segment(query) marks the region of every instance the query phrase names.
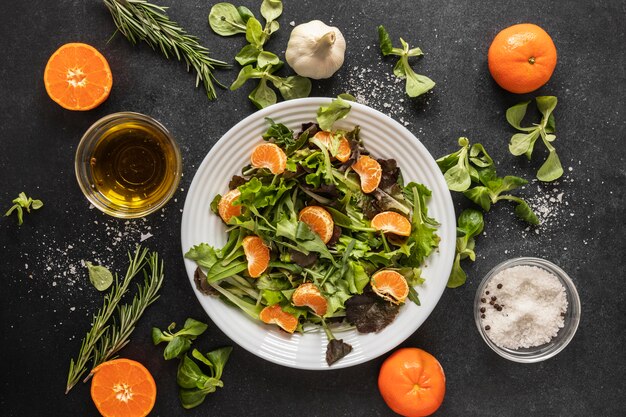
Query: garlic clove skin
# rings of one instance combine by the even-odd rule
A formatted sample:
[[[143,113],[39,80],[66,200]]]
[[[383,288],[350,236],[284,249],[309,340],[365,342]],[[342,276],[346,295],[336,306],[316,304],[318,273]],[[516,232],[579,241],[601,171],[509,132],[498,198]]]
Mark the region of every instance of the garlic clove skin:
[[[346,46],[345,40],[338,28],[329,26],[318,20],[314,20],[310,22],[298,25],[292,30],[285,55],[287,63],[298,75],[314,79],[323,79],[331,77],[343,64]]]

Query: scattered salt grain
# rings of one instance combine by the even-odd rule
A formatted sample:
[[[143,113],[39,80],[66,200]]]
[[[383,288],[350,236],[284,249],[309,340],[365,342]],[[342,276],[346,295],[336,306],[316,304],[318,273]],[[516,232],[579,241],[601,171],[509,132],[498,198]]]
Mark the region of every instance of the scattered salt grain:
[[[140,240],[140,242],[142,242],[148,239],[153,236],[150,232],[146,233],[141,233]]]
[[[539,267],[524,265],[520,265],[505,269],[491,278],[485,288],[484,296],[481,300],[481,314],[482,325],[488,337],[498,346],[511,349],[527,348],[541,345],[549,342],[564,325],[564,318],[568,305],[564,286],[555,275]]]

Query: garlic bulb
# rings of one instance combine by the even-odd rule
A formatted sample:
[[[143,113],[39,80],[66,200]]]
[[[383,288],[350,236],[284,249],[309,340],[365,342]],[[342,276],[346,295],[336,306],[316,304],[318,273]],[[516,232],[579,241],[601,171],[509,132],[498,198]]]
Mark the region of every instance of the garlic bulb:
[[[346,45],[344,37],[336,27],[331,27],[318,20],[298,25],[292,30],[285,55],[288,63],[298,75],[315,79],[322,79],[331,77],[343,64]]]

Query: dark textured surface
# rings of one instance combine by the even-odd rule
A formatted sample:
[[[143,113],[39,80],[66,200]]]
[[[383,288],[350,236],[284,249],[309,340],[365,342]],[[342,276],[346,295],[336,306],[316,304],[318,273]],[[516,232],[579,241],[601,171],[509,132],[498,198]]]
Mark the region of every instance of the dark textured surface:
[[[447,374],[447,395],[438,416],[618,416],[626,414],[624,345],[626,341],[624,258],[625,151],[625,7],[622,1],[547,2],[543,1],[456,2],[390,1],[288,1],[280,21],[282,27],[267,47],[283,55],[290,30],[289,23],[319,19],[339,26],[348,42],[346,62],[333,79],[314,83],[312,95],[331,96],[348,90],[361,96],[368,104],[405,123],[436,157],[454,151],[457,136],[465,135],[484,144],[499,164],[499,172],[532,178],[541,161],[541,150],[531,163],[510,156],[506,144],[512,132],[504,119],[505,108],[525,98],[501,91],[487,74],[486,51],[494,35],[505,26],[527,21],[539,24],[551,34],[559,51],[559,64],[550,82],[535,94],[558,95],[556,145],[566,171],[563,179],[552,185],[529,184],[522,192],[538,208],[545,199],[544,224],[535,231],[516,221],[509,206],[497,207],[486,216],[485,236],[478,238],[476,263],[468,266],[469,281],[463,288],[447,290],[427,322],[402,345],[422,347],[439,358]],[[45,208],[28,216],[20,228],[12,217],[0,220],[0,292],[1,296],[0,413],[5,416],[59,416],[98,415],[83,383],[65,396],[64,389],[69,358],[75,355],[101,297],[90,285],[79,260],[98,260],[118,271],[126,265],[126,251],[148,232],[154,236],[145,242],[166,260],[166,279],[160,300],[146,312],[123,355],[143,362],[156,377],[159,393],[153,415],[180,416],[300,415],[305,416],[392,415],[377,392],[376,379],[383,357],[349,369],[317,372],[294,370],[269,363],[236,346],[224,376],[225,386],[195,410],[183,411],[176,396],[175,363],[162,361],[161,350],[149,341],[149,328],[190,317],[208,320],[192,292],[183,266],[179,241],[181,209],[194,172],[210,148],[231,126],[255,110],[246,98],[250,85],[235,92],[220,90],[218,100],[209,102],[180,63],[168,62],[145,46],[133,47],[119,35],[106,43],[115,29],[102,1],[33,1],[1,2],[0,51],[0,206],[5,210],[20,190],[45,201]],[[79,139],[88,126],[102,116],[122,109],[146,113],[163,122],[178,139],[184,158],[184,174],[179,191],[165,209],[144,219],[125,222],[90,209],[75,180],[72,160]],[[515,256],[541,256],[563,267],[575,280],[582,302],[582,321],[573,342],[554,359],[527,366],[506,361],[487,348],[475,329],[471,304],[480,278],[497,263]],[[48,56],[63,43],[74,41],[90,43],[106,55],[115,77],[111,97],[97,109],[83,113],[63,110],[47,97],[41,77]],[[385,23],[393,39],[403,36],[410,44],[420,46],[427,55],[413,66],[438,83],[425,100],[409,100],[389,76],[393,63],[378,54],[375,26]],[[212,1],[160,1],[172,7],[169,14],[210,46],[216,57],[229,60],[244,43],[243,37],[221,38],[211,33],[205,20]],[[195,343],[203,350],[232,343],[214,326]],[[227,84],[236,76],[236,69],[217,74]],[[256,13],[260,2],[244,1]]]

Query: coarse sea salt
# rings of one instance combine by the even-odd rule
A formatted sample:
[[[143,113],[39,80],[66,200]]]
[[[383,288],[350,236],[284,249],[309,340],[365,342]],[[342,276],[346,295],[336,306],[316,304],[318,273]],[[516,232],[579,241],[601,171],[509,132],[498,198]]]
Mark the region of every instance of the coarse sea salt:
[[[497,345],[504,348],[514,349],[535,347],[549,342],[564,325],[564,318],[568,305],[565,288],[556,276],[540,267],[524,265],[520,265],[505,269],[492,277],[487,284],[481,298],[481,321],[488,337]]]

